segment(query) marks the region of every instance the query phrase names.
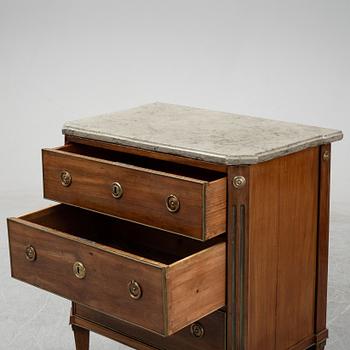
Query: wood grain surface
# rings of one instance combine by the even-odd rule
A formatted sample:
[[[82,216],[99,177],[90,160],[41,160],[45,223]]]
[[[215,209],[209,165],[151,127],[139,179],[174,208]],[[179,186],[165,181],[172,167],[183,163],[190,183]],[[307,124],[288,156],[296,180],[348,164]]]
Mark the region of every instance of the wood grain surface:
[[[320,158],[319,165],[320,177],[318,217],[318,230],[317,253],[317,285],[315,323],[315,332],[318,336],[318,343],[323,342],[328,335],[326,328],[327,300],[328,268],[329,242],[329,217],[330,195],[330,180],[331,158],[331,145],[329,144],[320,147]]]
[[[43,169],[44,197],[49,199],[90,209],[105,213],[129,220],[138,222],[202,240],[216,236],[225,232],[226,228],[226,180],[223,174],[193,167],[180,167],[167,163],[156,162],[137,157],[133,160],[106,150],[92,150],[86,146],[68,145],[59,149],[43,150]],[[178,212],[172,213],[167,209],[166,200],[169,195],[174,195],[180,200],[180,208]],[[66,170],[72,175],[72,184],[67,187],[62,186],[60,179],[60,172]],[[117,199],[112,196],[112,185],[115,181],[120,183],[123,189],[123,194],[121,198]],[[144,164],[150,168],[142,167]],[[121,163],[127,160],[129,163]]]
[[[171,333],[175,332],[204,316],[224,306],[226,301],[226,295],[225,291],[226,285],[225,281],[226,265],[226,243],[220,243],[189,257],[174,263],[166,270],[168,309],[169,322],[168,326]]]
[[[281,159],[280,174],[280,182],[278,238],[277,300],[276,327],[276,349],[288,348],[301,340],[310,336],[314,333],[316,270],[318,194],[319,148],[315,147]]]
[[[221,242],[210,245],[198,242],[192,255],[187,255],[188,251],[167,256],[166,252],[150,251],[141,242],[141,235],[135,242],[132,235],[118,235],[118,222],[122,231],[127,223],[117,219],[108,218],[113,222],[99,228],[96,217],[109,218],[99,214],[63,205],[59,205],[18,219],[8,219],[12,275],[16,278],[92,308],[135,324],[165,336],[175,333],[189,324],[222,307],[225,303],[225,243]],[[129,296],[128,283],[133,280],[138,282],[142,289],[142,296],[138,301]],[[82,262],[86,269],[86,277],[80,280],[73,274],[73,264],[78,261]],[[36,249],[37,257],[32,263],[25,258],[25,248],[30,245]],[[185,308],[190,308],[191,312],[186,309],[186,317],[179,317]],[[58,229],[69,228],[70,234]],[[152,260],[158,257],[164,262]],[[111,233],[113,244],[109,245]],[[143,226],[129,223],[135,227]],[[139,254],[147,252],[145,257]],[[163,231],[152,231],[156,234]],[[76,214],[70,216],[69,211]],[[91,220],[96,220],[94,226]]]
[[[250,181],[256,185],[250,187],[250,193],[249,262],[248,313],[248,337],[249,349],[267,348],[272,349],[286,349],[313,335],[315,298],[316,262],[318,184],[318,148],[312,148],[301,152],[268,162],[252,166],[250,174]]]
[[[73,328],[75,342],[76,350],[89,350],[89,331],[83,328],[79,327],[75,325],[72,325],[72,330]]]
[[[284,349],[303,349],[315,343],[316,268],[319,177],[319,148],[317,147],[280,158],[247,167],[231,167],[228,173],[229,195],[228,216],[228,306],[228,334],[228,348],[237,350]],[[234,177],[239,175],[244,176],[247,182],[243,188],[237,189],[230,184]]]
[[[247,349],[247,290],[248,284],[247,263],[249,242],[249,189],[252,184],[250,180],[250,166],[235,166],[228,169],[228,186],[227,237],[227,349],[236,350]],[[240,176],[245,179],[246,183],[243,187],[237,188],[232,184],[236,176]]]
[[[150,346],[154,349],[167,350],[177,350],[181,349],[188,350],[225,350],[225,313],[221,311],[215,312],[199,320],[198,323],[203,327],[204,331],[203,337],[197,338],[191,334],[190,326],[187,327],[173,335],[168,337],[162,337],[139,327],[131,325],[123,321],[111,317],[102,313],[98,312],[79,304],[73,304],[71,322],[74,324],[85,324],[84,321],[89,320],[94,331],[108,329],[112,331],[110,335],[120,341],[127,345],[138,349],[142,348],[142,344]]]

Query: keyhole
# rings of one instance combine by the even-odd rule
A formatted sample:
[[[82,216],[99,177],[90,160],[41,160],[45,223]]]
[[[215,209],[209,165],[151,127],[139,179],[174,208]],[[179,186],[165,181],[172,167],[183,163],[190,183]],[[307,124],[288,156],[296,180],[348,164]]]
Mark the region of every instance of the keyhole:
[[[112,196],[117,199],[121,198],[123,194],[123,189],[119,182],[114,182],[112,185]]]
[[[76,277],[80,279],[84,279],[86,275],[86,270],[84,265],[80,262],[75,262],[73,266],[73,271]]]

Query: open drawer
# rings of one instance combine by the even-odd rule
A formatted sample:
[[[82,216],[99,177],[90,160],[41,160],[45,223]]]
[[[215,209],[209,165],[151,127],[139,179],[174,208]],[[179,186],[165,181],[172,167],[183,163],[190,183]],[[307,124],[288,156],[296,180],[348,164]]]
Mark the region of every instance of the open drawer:
[[[56,149],[46,149],[42,150],[43,162],[44,197],[60,202],[74,205],[165,230],[184,235],[203,241],[226,232],[226,175],[221,173],[123,153],[72,143]]]
[[[225,265],[226,245],[221,236],[204,243],[108,216],[61,204],[18,218],[9,218],[8,223],[12,276],[16,278],[84,305],[164,336],[172,334],[225,305]]]

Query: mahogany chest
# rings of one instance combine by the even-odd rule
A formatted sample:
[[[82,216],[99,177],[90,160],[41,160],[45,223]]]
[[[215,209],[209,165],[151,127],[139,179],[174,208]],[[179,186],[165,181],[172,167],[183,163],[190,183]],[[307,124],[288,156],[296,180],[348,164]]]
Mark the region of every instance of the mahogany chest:
[[[156,103],[124,111],[66,123],[63,129],[65,144],[59,148],[42,150],[44,197],[60,203],[48,208],[16,218],[8,219],[12,277],[73,301],[70,322],[73,328],[77,350],[89,350],[89,332],[93,331],[139,350],[285,350],[324,349],[328,335],[326,324],[328,245],[331,143],[342,138],[340,131],[174,105]]]

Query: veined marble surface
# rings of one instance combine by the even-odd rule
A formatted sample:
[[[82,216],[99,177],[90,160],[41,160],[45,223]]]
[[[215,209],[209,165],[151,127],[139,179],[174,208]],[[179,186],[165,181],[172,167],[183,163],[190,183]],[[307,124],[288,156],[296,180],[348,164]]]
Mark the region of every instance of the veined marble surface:
[[[124,111],[92,117],[82,119],[65,123],[63,133],[67,135],[73,135],[81,137],[178,155],[229,165],[242,164],[253,164],[298,151],[306,148],[339,140],[343,138],[342,131],[273,120],[239,115],[196,108],[162,103],[153,103]]]

